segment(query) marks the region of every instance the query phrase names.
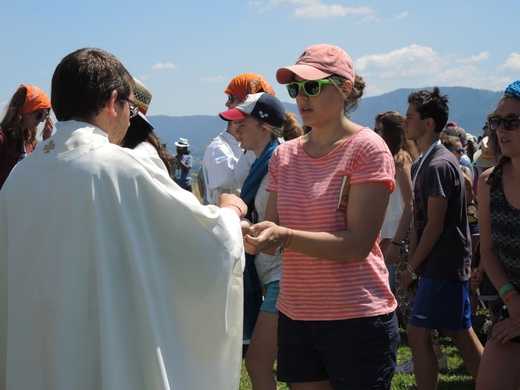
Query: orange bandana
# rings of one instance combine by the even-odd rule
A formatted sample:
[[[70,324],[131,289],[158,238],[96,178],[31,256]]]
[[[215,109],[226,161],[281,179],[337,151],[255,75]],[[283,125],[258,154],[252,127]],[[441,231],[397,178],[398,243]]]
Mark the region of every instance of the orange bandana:
[[[35,86],[31,85],[26,85],[22,84],[19,88],[26,88],[27,92],[26,98],[22,108],[22,116],[41,109],[51,109],[51,104],[50,100],[46,94],[39,88]]]
[[[245,73],[247,74],[242,74],[233,78],[224,92],[228,95],[232,95],[238,97],[242,101],[244,101],[247,95],[256,93],[261,92],[266,92],[272,95],[276,95],[274,91],[266,79],[262,76],[258,74],[250,73]]]

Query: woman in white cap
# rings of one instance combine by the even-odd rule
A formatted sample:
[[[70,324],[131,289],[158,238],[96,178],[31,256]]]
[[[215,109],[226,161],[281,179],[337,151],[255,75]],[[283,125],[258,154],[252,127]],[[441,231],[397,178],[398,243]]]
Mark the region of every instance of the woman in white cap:
[[[244,150],[250,150],[255,154],[256,158],[244,182],[240,196],[248,207],[247,219],[254,223],[264,220],[269,194],[266,190],[268,183],[268,165],[273,152],[280,144],[280,139],[288,140],[296,138],[302,135],[303,131],[294,114],[286,111],[279,99],[268,93],[261,92],[248,95],[246,99],[230,110],[220,113],[221,118],[230,121],[236,121],[237,127],[236,132],[237,138]],[[264,295],[253,330],[246,356],[246,367],[255,390],[262,389],[276,389],[277,384],[273,374],[273,368],[277,353],[277,327],[278,311],[275,306],[279,292],[279,282],[281,275],[281,255],[272,256],[267,254],[260,253],[256,255],[246,254],[246,265],[249,258],[253,260]]]
[[[175,144],[177,153],[173,159],[173,178],[176,183],[182,188],[192,193],[191,178],[190,171],[192,167],[193,159],[188,149],[189,145],[188,140],[184,138],[180,138]]]
[[[269,168],[269,199],[266,212],[266,221],[253,225],[245,239],[246,250],[260,252],[282,252],[282,274],[277,305],[279,311],[277,373],[279,381],[290,382],[293,390],[304,389],[390,388],[393,375],[399,338],[396,313],[397,303],[389,287],[388,274],[378,240],[390,194],[394,188],[395,167],[393,158],[384,140],[371,130],[349,120],[347,116],[357,105],[365,86],[363,80],[355,74],[350,56],[338,46],[319,44],[308,47],[294,65],[279,69],[276,74],[278,82],[286,84],[290,97],[295,98],[303,123],[313,129],[309,133],[281,145],[274,151]]]

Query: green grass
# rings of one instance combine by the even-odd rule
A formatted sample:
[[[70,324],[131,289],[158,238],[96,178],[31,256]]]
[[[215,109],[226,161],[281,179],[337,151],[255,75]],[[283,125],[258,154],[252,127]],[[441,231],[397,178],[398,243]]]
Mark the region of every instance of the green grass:
[[[440,340],[442,350],[448,359],[448,372],[445,374],[439,374],[438,381],[438,389],[445,390],[473,390],[475,387],[475,383],[466,368],[458,352],[451,339],[442,336]],[[395,374],[392,383],[392,390],[413,389],[417,389],[414,375]],[[411,357],[411,351],[409,347],[405,332],[401,330],[401,345],[398,351],[398,358],[397,363],[400,364],[407,360]]]
[[[465,367],[463,362],[454,345],[449,338],[440,337],[441,347],[448,359],[448,372],[445,374],[439,374],[438,385],[438,390],[473,390],[475,387],[475,383]],[[393,378],[391,390],[408,390],[417,389],[415,381],[414,375],[396,374]],[[411,357],[411,353],[406,336],[405,332],[401,330],[401,345],[398,351],[397,363],[400,364]],[[242,365],[241,380],[239,390],[252,390],[251,383],[244,365]],[[288,387],[283,383],[279,383],[279,390],[288,390]]]
[[[243,359],[242,364],[241,379],[240,383],[239,390],[251,390],[252,388],[251,382],[246,370],[244,362],[245,362]],[[279,382],[278,385],[278,389],[281,390],[289,390],[285,383]]]

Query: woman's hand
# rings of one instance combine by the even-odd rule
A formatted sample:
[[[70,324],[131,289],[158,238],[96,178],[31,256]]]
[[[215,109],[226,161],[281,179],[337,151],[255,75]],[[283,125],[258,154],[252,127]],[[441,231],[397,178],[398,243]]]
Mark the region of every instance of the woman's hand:
[[[252,233],[251,230],[252,223],[248,220],[244,218],[242,218],[240,222],[241,227],[242,231],[242,235],[243,237],[247,235]]]
[[[246,253],[255,254],[260,253],[264,253],[272,255],[278,247],[283,247],[287,240],[288,236],[288,229],[284,227],[279,226],[272,222],[268,221],[264,221],[250,227],[250,233],[244,237],[244,245]]]
[[[499,322],[493,326],[492,333],[490,340],[492,342],[502,343],[503,344],[520,335],[520,328],[514,323],[512,318],[510,317]]]
[[[472,272],[470,280],[470,289],[472,293],[476,293],[476,292],[480,287],[482,283],[483,279],[483,273],[476,268]]]
[[[53,128],[53,123],[51,118],[49,117],[51,116],[47,116],[44,127],[41,134],[43,140],[45,140],[49,138],[52,134]]]

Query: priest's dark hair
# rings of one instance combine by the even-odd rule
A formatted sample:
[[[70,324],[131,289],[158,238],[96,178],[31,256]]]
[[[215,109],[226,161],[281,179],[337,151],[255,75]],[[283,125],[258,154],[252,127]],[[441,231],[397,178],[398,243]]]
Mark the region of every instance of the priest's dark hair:
[[[102,109],[113,91],[117,91],[118,96],[121,101],[129,98],[135,86],[134,80],[128,71],[114,55],[97,48],[84,48],[75,51],[64,57],[58,65],[52,77],[51,98],[52,107],[58,120],[63,121],[74,119],[88,120],[96,116]]]

